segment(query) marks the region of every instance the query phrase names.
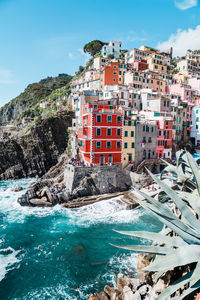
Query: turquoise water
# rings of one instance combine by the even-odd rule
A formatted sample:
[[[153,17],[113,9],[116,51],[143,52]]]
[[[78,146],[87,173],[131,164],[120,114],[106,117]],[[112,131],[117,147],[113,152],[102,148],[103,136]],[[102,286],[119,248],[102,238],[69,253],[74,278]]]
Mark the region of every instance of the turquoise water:
[[[101,291],[104,285],[110,283],[115,284],[116,273],[121,272],[134,275],[136,271],[136,254],[128,251],[120,250],[109,245],[109,243],[118,244],[133,244],[139,242],[135,239],[122,236],[114,232],[113,229],[122,230],[137,230],[146,229],[154,231],[160,230],[160,224],[153,218],[140,210],[127,210],[126,205],[121,203],[117,198],[101,202],[75,210],[65,209],[58,206],[51,208],[36,208],[20,207],[16,200],[24,191],[16,193],[11,190],[15,187],[20,186],[26,188],[30,180],[17,180],[19,181],[0,182],[0,299],[74,299],[86,299],[90,292],[97,292],[97,282],[99,282],[99,287]]]

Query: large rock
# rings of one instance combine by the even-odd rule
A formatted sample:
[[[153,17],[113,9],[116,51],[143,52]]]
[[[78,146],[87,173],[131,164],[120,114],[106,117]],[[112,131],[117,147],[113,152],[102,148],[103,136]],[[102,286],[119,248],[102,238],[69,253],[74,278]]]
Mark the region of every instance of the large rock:
[[[45,207],[51,207],[52,205],[53,204],[49,202],[38,198],[34,198],[36,199],[32,198],[34,199],[29,200],[30,204],[34,206]]]
[[[43,121],[42,124],[36,127],[32,127],[30,131],[25,135],[17,139],[13,139],[5,141],[0,141],[0,180],[17,179],[25,177],[36,177],[37,174],[40,177],[46,173],[50,168],[58,163],[58,159],[60,156],[66,149],[68,145],[68,129],[71,125],[73,113],[66,113],[64,115],[51,118]]]

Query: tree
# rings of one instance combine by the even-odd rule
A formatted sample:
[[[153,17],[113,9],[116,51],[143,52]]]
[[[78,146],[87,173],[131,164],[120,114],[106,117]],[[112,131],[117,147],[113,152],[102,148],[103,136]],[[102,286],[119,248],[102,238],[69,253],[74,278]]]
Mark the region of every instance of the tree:
[[[114,59],[114,54],[109,54],[108,57],[108,59]]]
[[[100,51],[102,47],[105,43],[101,42],[103,41],[98,40],[94,40],[84,45],[83,51],[86,53],[88,53],[93,56],[99,51]]]
[[[79,69],[78,73],[82,73],[84,71],[84,67],[80,65],[79,68]]]

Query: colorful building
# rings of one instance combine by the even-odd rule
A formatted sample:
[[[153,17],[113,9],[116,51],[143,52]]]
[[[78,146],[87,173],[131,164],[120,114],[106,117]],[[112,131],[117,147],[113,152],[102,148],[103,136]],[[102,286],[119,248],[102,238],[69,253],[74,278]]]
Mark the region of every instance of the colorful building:
[[[136,117],[125,117],[124,122],[124,129],[123,146],[123,150],[122,167],[125,167],[129,164],[131,164],[134,168],[135,164],[135,150],[136,144],[135,146],[136,127]]]
[[[160,158],[171,158],[172,156],[172,129],[173,123],[172,119],[167,120],[166,118],[159,118],[159,120],[157,120],[157,157]]]
[[[101,53],[103,57],[109,57],[107,56],[112,55],[115,57],[113,58],[118,58],[120,55],[122,42],[120,41],[113,40],[108,43],[110,44],[105,44],[102,48]]]
[[[96,104],[84,104],[82,110],[82,125],[78,131],[78,137],[80,145],[80,153],[85,163],[89,165],[94,164],[98,164],[102,165],[111,163],[118,164],[122,162],[122,155],[123,133],[123,123],[124,119],[123,114],[123,110],[119,109],[115,106],[102,105]]]

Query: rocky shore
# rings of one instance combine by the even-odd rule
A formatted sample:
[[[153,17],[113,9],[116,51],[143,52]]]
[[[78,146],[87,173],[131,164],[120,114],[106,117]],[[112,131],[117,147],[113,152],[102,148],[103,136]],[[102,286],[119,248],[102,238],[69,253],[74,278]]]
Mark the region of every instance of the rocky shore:
[[[135,206],[133,202],[128,203],[129,193],[127,193],[131,188],[133,186],[140,188],[150,180],[145,177],[125,170],[118,166],[79,167],[70,165],[68,156],[64,153],[60,158],[58,163],[54,166],[41,178],[30,184],[30,185],[26,193],[19,198],[18,201],[22,206],[36,206],[49,207],[60,203],[63,207],[74,208],[90,204],[107,199],[119,196],[124,195],[123,201],[131,207]]]
[[[160,279],[156,280],[157,273],[151,272],[146,272],[142,270],[151,262],[155,255],[149,254],[147,255],[139,254],[137,260],[137,277],[135,278],[122,274],[118,274],[117,277],[116,285],[115,287],[107,285],[104,287],[104,291],[96,294],[91,294],[88,300],[154,300],[166,289],[168,285],[176,281],[186,271],[186,267],[177,267],[174,271],[173,269],[163,274]],[[178,298],[180,297],[182,290],[176,292],[175,296]],[[184,298],[189,300],[192,298]]]

